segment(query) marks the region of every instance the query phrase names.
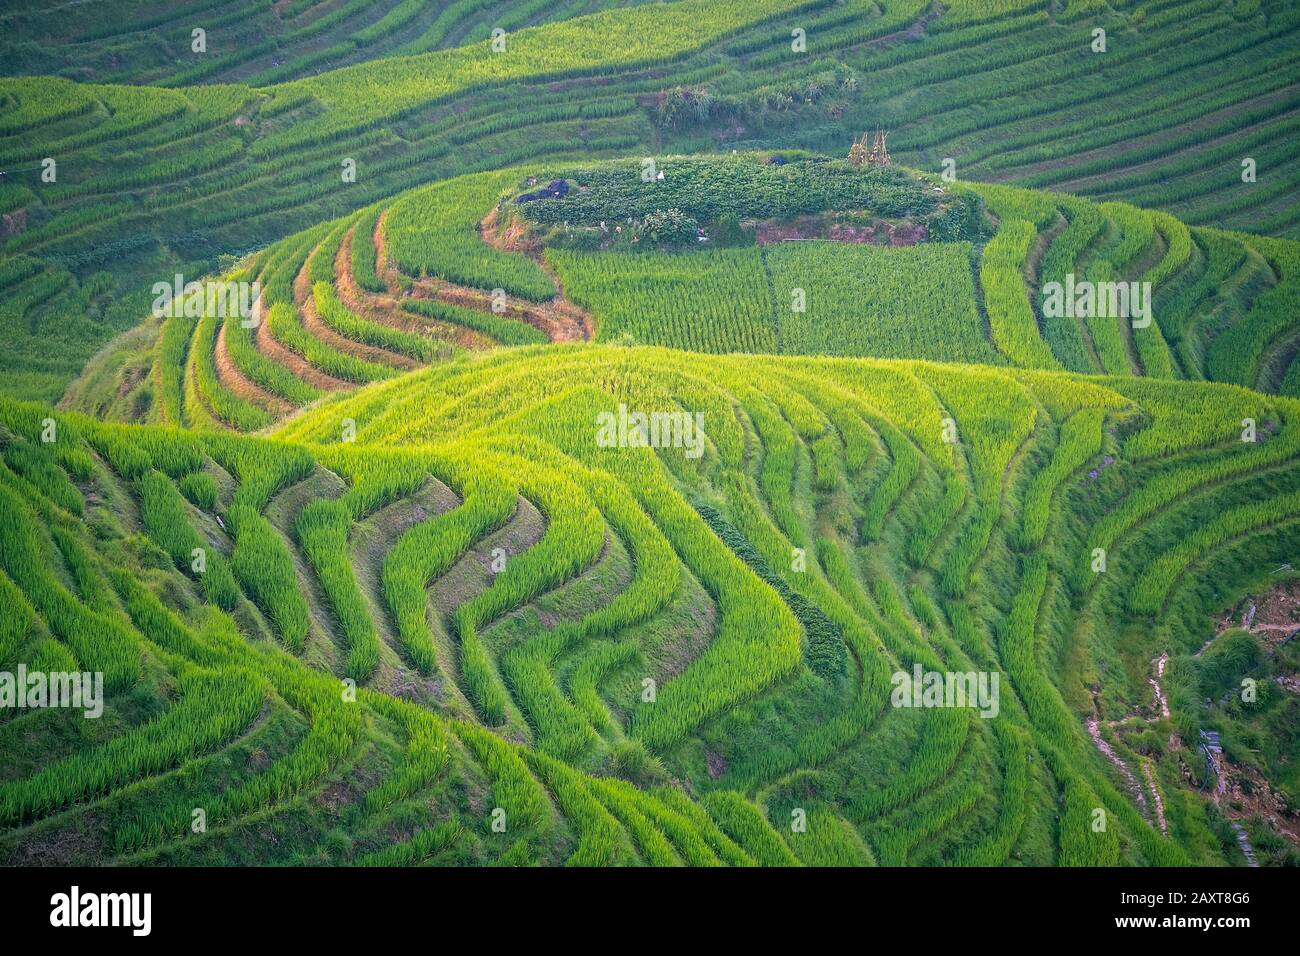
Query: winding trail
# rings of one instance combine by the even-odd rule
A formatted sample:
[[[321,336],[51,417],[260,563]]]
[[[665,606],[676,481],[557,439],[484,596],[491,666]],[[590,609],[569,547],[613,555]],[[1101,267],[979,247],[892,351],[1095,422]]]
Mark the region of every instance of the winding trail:
[[[1142,771],[1152,798],[1152,804],[1159,827],[1163,835],[1168,836],[1168,827],[1164,812],[1163,801],[1155,780],[1152,762],[1145,758],[1141,760]]]
[[[1143,815],[1149,817],[1150,812],[1145,795],[1135,776],[1129,767],[1114,751],[1106,740],[1101,736],[1099,718],[1091,717],[1085,722],[1089,734],[1098,749],[1118,770],[1125,781],[1130,792]]]
[[[1162,685],[1165,669],[1169,659],[1169,652],[1164,652],[1152,661],[1154,675],[1147,679],[1153,690],[1154,701],[1158,716],[1151,717],[1139,710],[1118,721],[1111,721],[1107,726],[1115,726],[1132,721],[1146,723],[1170,717],[1168,701]],[[1164,835],[1168,835],[1168,827],[1164,812],[1163,801],[1157,785],[1151,760],[1138,757],[1150,796],[1156,821]],[[1215,787],[1211,797],[1217,806],[1227,794],[1227,782],[1222,751],[1217,745],[1208,749],[1201,747],[1208,755],[1215,774]],[[1132,773],[1101,737],[1096,717],[1088,721],[1089,731],[1099,749],[1118,767],[1128,782],[1135,783]],[[1258,860],[1244,828],[1235,820],[1229,819],[1248,866],[1259,867]],[[1214,641],[1212,637],[1194,656],[1198,657]],[[1179,742],[1179,736],[1175,731],[1170,738],[1171,746]],[[1139,803],[1146,813],[1146,800],[1139,796]],[[1261,625],[1258,630],[1271,626]],[[1278,626],[1276,630],[1287,630]]]
[[[1158,825],[1162,833],[1169,834],[1162,801],[1150,759],[1138,758],[1145,784],[1145,789],[1124,759],[1119,756],[1101,734],[1101,719],[1094,714],[1085,721],[1089,735],[1097,748],[1119,771],[1141,812]],[[1112,728],[1134,722],[1145,723],[1170,717],[1168,702],[1161,683],[1169,656],[1167,651],[1150,661],[1155,674],[1146,678],[1153,691],[1155,716],[1150,716],[1141,707],[1119,720],[1106,721],[1106,726]],[[1096,702],[1094,693],[1094,710]]]
[[[1148,683],[1152,686],[1156,703],[1163,718],[1168,718],[1170,714],[1167,698],[1163,692],[1161,683],[1169,656],[1167,652],[1163,652],[1160,656],[1153,661],[1156,673],[1154,677],[1148,677]]]

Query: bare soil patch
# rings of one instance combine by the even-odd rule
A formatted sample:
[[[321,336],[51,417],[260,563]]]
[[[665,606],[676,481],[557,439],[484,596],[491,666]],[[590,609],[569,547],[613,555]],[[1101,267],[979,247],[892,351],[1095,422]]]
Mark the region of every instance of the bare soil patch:
[[[929,234],[924,226],[908,222],[895,222],[879,219],[857,223],[838,221],[833,214],[800,216],[789,220],[773,220],[755,221],[753,225],[758,243],[764,245],[785,241],[812,240],[817,239],[848,243],[895,247],[911,246],[924,241]]]
[[[336,332],[324,323],[316,309],[306,262],[295,278],[293,290],[295,301],[305,329],[317,339],[341,352],[362,360],[408,370],[420,367],[420,363],[409,357],[374,346],[354,341]]]
[[[556,290],[556,297],[548,303],[529,303],[518,308],[518,317],[537,328],[555,342],[590,340],[594,335],[594,322],[587,312],[565,297],[562,283],[545,261],[541,244],[529,235],[522,222],[515,218],[504,230],[496,228],[500,209],[494,207],[480,223],[480,234],[485,244],[504,252],[521,253],[533,259],[549,276]],[[488,309],[492,305],[487,297]]]
[[[1261,597],[1252,597],[1231,611],[1217,619],[1215,630],[1216,636],[1231,628],[1242,628],[1273,643],[1279,643],[1292,633],[1300,630],[1300,579],[1284,581],[1271,588]]]
[[[259,318],[254,338],[257,349],[269,359],[285,367],[295,376],[308,384],[325,391],[335,391],[352,388],[352,384],[333,377],[309,363],[301,356],[287,348],[277,341],[271,333],[268,323],[259,319],[264,306],[260,298],[254,307]]]
[[[353,233],[351,229],[344,238],[337,255],[335,266],[335,285],[340,299],[347,308],[366,319],[416,334],[432,333],[435,337],[469,350],[481,350],[492,347],[494,343],[486,337],[471,329],[429,317],[419,316],[401,309],[399,295],[371,293],[357,285],[352,273],[351,242]],[[386,277],[386,282],[392,290],[395,284]],[[376,236],[380,233],[377,225]]]
[[[218,331],[215,347],[215,365],[219,383],[238,397],[268,410],[277,416],[286,414],[293,409],[289,403],[267,391],[243,375],[229,355],[226,343],[226,326],[224,321]]]

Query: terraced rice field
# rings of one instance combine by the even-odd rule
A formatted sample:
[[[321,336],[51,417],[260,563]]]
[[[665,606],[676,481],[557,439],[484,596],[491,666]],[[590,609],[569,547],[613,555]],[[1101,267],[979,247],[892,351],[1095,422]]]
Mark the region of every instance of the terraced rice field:
[[[1097,667],[1127,635],[1162,631],[1206,610],[1205,582],[1248,577],[1246,556],[1294,538],[1295,403],[1222,386],[854,359],[711,357],[658,349],[569,344],[500,352],[370,385],[297,418],[270,439],[211,437],[57,416],[58,442],[40,443],[41,411],[5,403],[3,581],[26,616],[7,641],[6,654],[50,656],[105,673],[109,689],[104,739],[0,784],[8,861],[76,828],[79,860],[265,862],[274,847],[253,845],[251,816],[307,828],[322,838],[315,862],[401,861],[700,862],[1211,862],[1217,855],[1202,801],[1180,783],[1173,759],[1156,762],[1151,793],[1131,793],[1091,746],[1076,706],[1096,679],[1108,709],[1140,705],[1150,691],[1141,675]],[[900,710],[884,706],[893,670],[992,668],[1003,677],[1002,718],[988,723],[963,710]],[[686,401],[704,414],[705,454],[596,447],[590,422],[610,404],[666,409]],[[1068,837],[1096,805],[1115,815],[1106,840]],[[1202,512],[1221,509],[1233,522],[1205,528],[1195,550],[1177,543]],[[1071,560],[1099,543],[1113,553],[1104,575]],[[1268,440],[1247,446],[1236,436],[1245,415],[1269,424]],[[492,805],[513,824],[499,835],[474,810]],[[818,839],[805,839],[784,823],[798,805]],[[1083,474],[1104,452],[1117,459],[1102,482]],[[207,807],[207,837],[188,833],[191,807]],[[1170,482],[1186,489],[1174,505],[1145,492]],[[950,416],[967,439],[946,445],[939,423]],[[338,700],[341,677],[358,682],[357,705]],[[188,573],[193,547],[209,553],[205,573]],[[4,725],[12,747],[31,716]],[[1149,815],[1159,793],[1169,832]],[[859,835],[847,843],[821,830],[839,826]],[[244,687],[234,700],[220,692],[222,680]],[[323,837],[346,826],[348,845]],[[810,802],[807,775],[823,782]]]
[[[0,19],[0,573],[0,865],[1275,866],[1300,860],[1297,547],[1300,543],[1300,238],[1290,145],[1299,19],[1281,0],[937,3],[926,0],[604,2],[131,2],[58,18],[19,2]],[[14,671],[102,676],[102,711],[12,704],[3,679]],[[889,162],[848,152],[861,130],[888,130]],[[229,310],[204,297],[220,284],[248,300]],[[187,53],[202,22],[211,53]],[[1124,292],[1121,315],[1093,307]]]
[[[915,0],[641,5],[432,2],[407,19],[413,4],[343,2],[216,8],[200,3],[153,5],[143,20],[136,5],[115,1],[93,16],[42,18],[26,5],[4,13],[0,62],[13,72],[70,74],[74,79],[0,79],[0,215],[20,212],[21,222],[0,229],[1,282],[18,315],[0,324],[6,360],[0,382],[10,395],[54,401],[97,347],[144,316],[148,300],[137,291],[161,273],[255,249],[423,182],[545,158],[662,154],[716,148],[807,147],[839,154],[848,129],[885,127],[896,160],[937,173],[950,158],[961,181],[1005,181],[1163,209],[1191,224],[1295,237],[1296,184],[1288,166],[1296,80],[1295,11],[1282,0],[1118,2],[1107,5],[1008,3],[988,9]],[[506,30],[519,51],[492,61],[503,69],[482,72],[490,24]],[[678,89],[707,93],[706,107],[666,112]],[[189,23],[206,22],[211,54],[189,53]],[[1092,53],[1092,29],[1108,29],[1107,53]],[[50,333],[66,343],[55,358],[40,346]],[[1241,159],[1256,161],[1256,182],[1241,182]],[[790,50],[794,27],[806,31],[806,53]],[[57,181],[42,181],[44,157],[57,160]],[[356,180],[340,187],[344,159],[355,162]],[[94,320],[69,323],[89,307]],[[141,90],[139,82],[174,84]]]
[[[588,340],[669,346],[704,352],[899,357],[1071,371],[1085,374],[1228,382],[1270,393],[1296,394],[1297,338],[1290,319],[1300,276],[1300,244],[1196,227],[1124,204],[1096,205],[1066,196],[993,186],[952,187],[946,197],[980,204],[983,229],[966,242],[929,241],[895,248],[818,237],[669,250],[628,245],[592,250],[545,243],[525,231],[511,198],[554,170],[528,167],[471,176],[416,190],[285,240],[257,256],[247,271],[263,288],[257,328],[235,317],[207,322],[170,318],[161,333],[177,342],[155,356],[151,377],[161,392],[152,415],[164,423],[192,426],[213,422],[247,431],[258,430],[327,394],[494,347]],[[1068,275],[1151,285],[1150,322],[1053,317],[1042,289]],[[637,179],[629,164],[603,167],[559,167],[578,186],[593,183],[571,209],[568,199],[551,200],[541,222],[571,220],[557,241],[585,222],[605,222],[598,237],[614,236],[595,187],[605,174]],[[727,181],[757,196],[765,168],[761,156],[663,161],[667,173]],[[835,236],[870,217],[832,212],[830,219],[803,223],[805,230]],[[690,186],[655,200],[692,209]],[[794,190],[800,174],[790,173],[779,188]]]

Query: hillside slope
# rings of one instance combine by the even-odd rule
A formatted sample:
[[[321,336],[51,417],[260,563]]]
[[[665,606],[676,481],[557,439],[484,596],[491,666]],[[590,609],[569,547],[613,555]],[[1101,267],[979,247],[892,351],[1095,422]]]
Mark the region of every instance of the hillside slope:
[[[267,440],[108,425],[0,401],[0,588],[7,609],[0,662],[104,672],[107,709],[88,740],[67,710],[21,712],[1,722],[0,855],[6,862],[270,862],[899,863],[1220,863],[1239,859],[1228,818],[1247,815],[1196,790],[1207,769],[1188,755],[1200,727],[1217,727],[1196,690],[1207,616],[1267,577],[1300,535],[1300,405],[1227,386],[883,361],[704,356],[654,349],[570,344],[501,352],[418,372],[329,401]],[[914,669],[998,674],[996,710],[890,707],[892,675]],[[1294,801],[1282,729],[1295,721],[1295,696],[1268,684],[1260,692],[1271,721],[1252,760]],[[688,414],[699,426],[650,447],[601,433],[601,414]],[[1260,423],[1254,443],[1240,440],[1244,417]]]
[[[681,3],[626,8],[511,32],[505,53],[492,54],[486,42],[407,58],[382,58],[273,86],[215,85],[163,90],[22,78],[0,81],[0,214],[6,215],[0,269],[28,280],[19,315],[0,326],[0,346],[26,363],[0,370],[8,393],[53,400],[98,345],[142,318],[147,302],[142,290],[161,275],[214,269],[218,255],[247,251],[423,182],[541,157],[679,152],[701,148],[802,146],[842,153],[848,130],[884,126],[897,159],[937,173],[952,158],[958,178],[1045,186],[1167,210],[1192,223],[1286,236],[1295,232],[1296,184],[1289,168],[1295,107],[1297,11],[1280,0],[1118,2],[1111,4],[1003,3],[987,16],[978,4],[931,5],[923,0],[733,3]],[[94,306],[85,327],[67,333],[60,358],[42,354],[39,331],[61,327],[69,300]],[[232,68],[211,78],[267,82]],[[1106,53],[1091,50],[1096,28],[1109,31]],[[1258,179],[1243,183],[1241,160],[1254,160]],[[41,180],[47,157],[58,163],[57,182]],[[341,179],[343,160],[355,161],[356,181]],[[792,51],[792,30],[804,30],[805,51]]]
[[[896,357],[1166,379],[1219,380],[1292,396],[1300,389],[1294,309],[1300,284],[1300,244],[1196,227],[1136,207],[992,185],[948,185],[899,169],[868,174],[835,160],[797,154],[743,154],[724,157],[663,157],[657,167],[665,178],[645,185],[638,161],[530,166],[462,177],[414,190],[276,243],[229,274],[260,283],[262,297],[254,316],[173,317],[140,330],[153,344],[113,378],[94,365],[69,394],[69,407],[120,420],[256,431],[331,393],[493,347],[590,339],[702,351]],[[1081,282],[1151,283],[1148,318],[1060,317],[1045,308],[1044,289],[1073,275]],[[667,209],[684,216],[688,235],[674,244],[657,243],[647,224]],[[571,185],[567,196],[518,203],[521,194],[558,178]]]
[[[146,3],[135,0],[105,0],[68,17],[50,16],[44,5],[13,2],[0,17],[0,69],[6,75],[50,75],[85,81],[173,86],[202,83],[242,83],[265,85],[383,56],[408,55],[485,40],[495,28],[509,30],[574,17],[612,7],[632,5],[637,0],[579,0],[563,3],[490,0],[295,0],[273,3],[259,0],[219,3],[208,0],[168,0]],[[193,31],[203,30],[201,45]]]

